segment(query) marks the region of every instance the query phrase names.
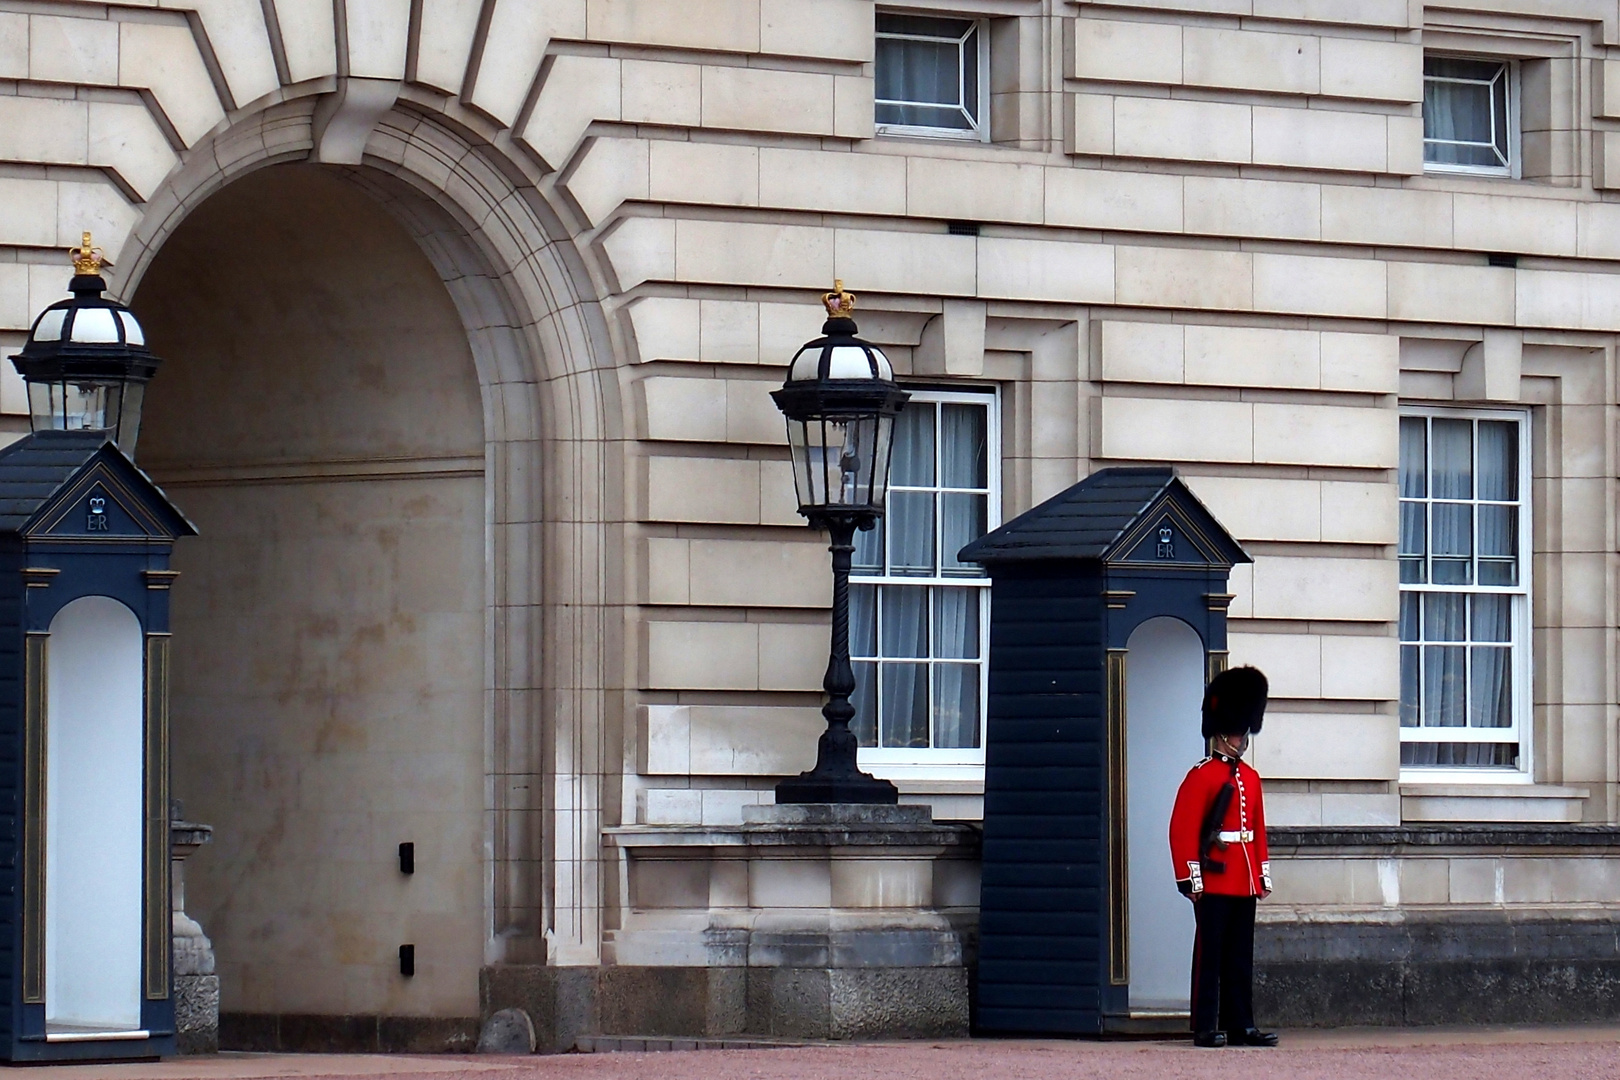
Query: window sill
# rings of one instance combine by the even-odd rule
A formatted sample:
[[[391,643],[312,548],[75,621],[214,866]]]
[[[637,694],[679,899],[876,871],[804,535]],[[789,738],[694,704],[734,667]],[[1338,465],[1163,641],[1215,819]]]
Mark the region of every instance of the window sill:
[[[1499,778],[1481,778],[1482,782],[1469,783],[1447,782],[1414,782],[1404,777],[1399,786],[1402,822],[1485,821],[1571,823],[1583,820],[1583,806],[1590,793],[1589,789],[1570,786],[1504,782]]]
[[[874,137],[902,138],[915,140],[944,141],[958,143],[985,143],[989,141],[984,132],[949,128],[934,128],[899,126],[878,124],[874,126]]]
[[[863,768],[877,776],[891,780],[899,790],[901,804],[920,804],[932,806],[935,821],[983,821],[984,769],[982,765],[897,765],[863,764]]]

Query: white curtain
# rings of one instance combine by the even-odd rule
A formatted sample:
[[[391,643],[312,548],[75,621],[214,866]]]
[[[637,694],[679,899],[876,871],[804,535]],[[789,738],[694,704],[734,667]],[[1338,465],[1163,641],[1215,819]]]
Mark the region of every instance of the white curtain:
[[[1458,644],[1424,645],[1423,724],[1428,727],[1461,727],[1466,725],[1466,663],[1467,597],[1462,594],[1429,593],[1423,597],[1423,629],[1425,642],[1454,642]]]
[[[987,487],[987,411],[979,405],[946,404],[941,407],[941,487],[983,489]],[[956,557],[963,546],[982,535],[986,529],[987,496],[954,491],[942,493],[940,501],[941,556],[944,572],[951,575],[981,576],[983,570],[975,564],[963,564]]]
[[[876,120],[881,123],[969,130],[976,119],[978,106],[978,34],[971,23],[955,20],[879,15],[879,33],[906,33],[958,40],[909,39],[880,36],[876,42],[875,73]]]
[[[1473,499],[1473,469],[1472,422],[1468,420],[1437,419],[1432,422],[1431,485],[1433,499]],[[1473,510],[1470,504],[1437,502],[1431,505],[1433,560],[1433,583],[1438,584],[1472,584]]]
[[[1506,68],[1499,63],[1447,58],[1430,58],[1425,65],[1424,125],[1425,159],[1435,163],[1486,166],[1505,166],[1507,118]],[[1472,81],[1456,82],[1445,79],[1463,79]]]
[[[882,664],[881,687],[883,724],[880,739],[884,747],[928,747],[929,741],[927,663],[886,663]],[[925,659],[928,655],[928,588],[887,585],[881,589],[881,622],[882,654],[886,659],[905,658]]]
[[[890,573],[932,576],[935,566],[935,496],[932,492],[892,491],[889,496],[886,526]],[[895,421],[890,484],[901,487],[933,487],[936,481],[935,458],[935,406],[927,404],[902,411]]]
[[[969,748],[978,746],[979,722],[978,669],[976,665],[941,663],[935,666],[935,722],[934,745],[941,748]],[[979,654],[979,621],[980,590],[973,588],[939,588],[934,590],[935,630],[935,657],[950,659],[976,659]]]

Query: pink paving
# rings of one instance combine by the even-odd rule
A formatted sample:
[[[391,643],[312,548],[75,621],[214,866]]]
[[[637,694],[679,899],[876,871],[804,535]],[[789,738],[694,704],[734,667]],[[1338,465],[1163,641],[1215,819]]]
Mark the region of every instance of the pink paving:
[[[58,1080],[125,1078],[145,1080],[339,1080],[399,1076],[415,1080],[946,1080],[1226,1080],[1352,1080],[1393,1077],[1421,1080],[1603,1080],[1620,1077],[1620,1027],[1307,1032],[1285,1035],[1285,1044],[1276,1050],[1197,1050],[1182,1041],[959,1041],[821,1046],[759,1050],[580,1054],[528,1057],[273,1055],[230,1054],[139,1065],[24,1068],[8,1071],[7,1076],[47,1075]]]

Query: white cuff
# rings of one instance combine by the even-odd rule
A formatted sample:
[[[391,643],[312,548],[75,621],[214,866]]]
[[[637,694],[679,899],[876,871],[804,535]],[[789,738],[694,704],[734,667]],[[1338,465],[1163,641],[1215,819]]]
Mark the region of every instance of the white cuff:
[[[1263,887],[1266,892],[1270,892],[1273,888],[1269,864],[1269,859],[1261,862],[1261,874]]]
[[[1187,863],[1190,884],[1192,893],[1197,894],[1204,892],[1201,866],[1198,861],[1192,860]]]

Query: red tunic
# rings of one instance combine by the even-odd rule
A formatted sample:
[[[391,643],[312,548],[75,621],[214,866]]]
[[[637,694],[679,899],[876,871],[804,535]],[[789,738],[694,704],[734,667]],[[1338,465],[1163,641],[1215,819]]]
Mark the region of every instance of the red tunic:
[[[1245,763],[1217,755],[1200,762],[1187,774],[1178,791],[1170,821],[1169,840],[1176,881],[1189,883],[1191,894],[1264,897],[1271,889],[1261,783],[1258,773]],[[1220,789],[1229,782],[1235,789],[1221,826],[1223,844],[1216,844],[1207,855],[1211,862],[1224,864],[1223,870],[1202,869],[1199,862],[1202,824]]]

